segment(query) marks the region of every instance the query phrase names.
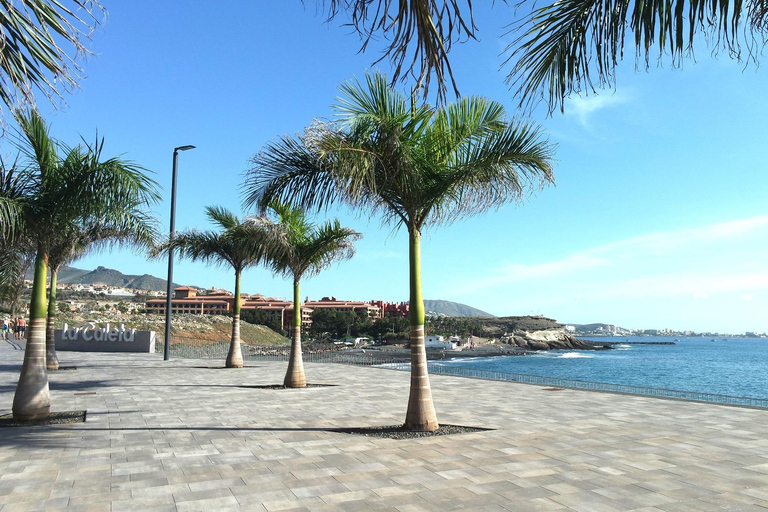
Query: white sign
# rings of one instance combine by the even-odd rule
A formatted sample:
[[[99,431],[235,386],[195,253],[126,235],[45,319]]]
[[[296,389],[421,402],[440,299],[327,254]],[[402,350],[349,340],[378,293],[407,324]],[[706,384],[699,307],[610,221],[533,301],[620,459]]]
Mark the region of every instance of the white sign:
[[[79,327],[70,327],[65,323],[62,329],[54,330],[54,337],[56,350],[73,351],[104,352],[134,352],[155,353],[155,331],[137,331],[133,329],[126,329],[122,323],[119,327],[111,327],[108,322],[105,327],[98,327],[91,321]]]
[[[81,340],[88,341],[135,342],[135,329],[125,329],[124,324],[120,324],[120,328],[111,328],[108,322],[104,328],[97,328],[94,323],[89,322],[81,327],[68,328],[68,324],[64,323],[62,331],[62,340],[66,340],[77,341]]]

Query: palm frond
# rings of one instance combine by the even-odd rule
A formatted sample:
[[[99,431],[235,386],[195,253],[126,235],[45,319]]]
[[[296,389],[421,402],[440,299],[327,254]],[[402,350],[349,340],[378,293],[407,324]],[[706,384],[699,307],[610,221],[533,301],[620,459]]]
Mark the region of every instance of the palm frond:
[[[700,33],[711,43],[713,54],[723,49],[733,58],[755,61],[768,39],[768,26],[765,21],[766,5],[765,0],[737,0],[733,2],[714,0],[663,0],[656,2],[643,2],[639,0],[564,0],[535,8],[512,25],[511,32],[517,35],[506,51],[512,68],[506,80],[519,96],[521,106],[530,107],[544,99],[552,112],[556,108],[563,109],[563,100],[571,93],[594,92],[596,87],[614,86],[616,65],[623,58],[625,44],[634,45],[637,63],[648,69],[655,47],[659,61],[667,55],[673,66],[678,66],[686,56],[692,55],[694,42]]]
[[[0,101],[11,108],[21,104],[34,105],[34,91],[38,90],[55,105],[57,101],[63,99],[62,90],[69,90],[77,86],[81,71],[76,59],[88,53],[85,43],[95,27],[99,25],[106,12],[97,0],[1,0],[0,5],[0,30],[2,34],[2,44],[0,48]]]
[[[429,0],[406,1],[398,0],[320,0],[323,7],[327,7],[328,19],[332,20],[342,12],[349,13],[350,23],[363,40],[361,51],[365,51],[370,43],[380,35],[389,42],[379,60],[388,59],[394,67],[392,83],[412,77],[416,82],[415,90],[422,89],[425,99],[429,91],[433,74],[437,84],[437,99],[439,104],[445,100],[448,81],[457,97],[459,92],[454,79],[448,55],[453,44],[476,38],[471,0],[449,0],[445,1]]]
[[[268,146],[255,157],[245,188],[252,203],[268,204],[275,199],[306,209],[321,209],[340,201],[367,212],[382,214],[384,221],[419,229],[426,225],[451,222],[465,215],[474,215],[511,202],[521,201],[526,194],[552,182],[552,157],[555,149],[543,136],[540,128],[530,123],[508,121],[501,104],[481,98],[466,98],[435,111],[427,105],[401,110],[402,98],[387,83],[386,78],[375,74],[366,81],[369,90],[357,91],[354,87],[364,87],[355,81],[341,86],[348,100],[340,107],[340,124],[316,122],[303,137],[285,138]]]
[[[331,172],[320,154],[307,137],[292,137],[286,136],[270,143],[260,152],[251,159],[251,168],[247,171],[242,190],[245,208],[256,208],[260,211],[265,211],[272,200],[276,199],[283,203],[292,204],[306,210],[322,209],[343,198],[344,194],[343,189],[338,182],[338,178]]]
[[[223,207],[217,206],[206,206],[206,214],[210,220],[219,226],[225,231],[233,229],[240,225],[240,221],[234,213]]]
[[[271,261],[284,245],[279,240],[282,234],[265,218],[254,219],[249,217],[234,224],[230,222],[237,217],[221,207],[206,207],[212,222],[222,228],[220,231],[209,231],[187,230],[176,234],[154,248],[150,254],[154,257],[166,256],[170,250],[177,251],[181,257],[196,261],[202,261],[210,265],[229,266],[238,273],[247,268]]]

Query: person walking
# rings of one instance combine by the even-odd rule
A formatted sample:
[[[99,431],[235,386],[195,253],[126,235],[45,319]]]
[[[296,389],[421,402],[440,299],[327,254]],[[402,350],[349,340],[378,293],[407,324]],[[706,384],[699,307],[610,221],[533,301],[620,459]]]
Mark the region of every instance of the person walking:
[[[10,328],[9,324],[9,320],[6,316],[3,320],[1,329],[2,329],[1,333],[2,337],[2,339],[7,341],[8,339],[8,333]]]
[[[19,317],[17,321],[17,328],[19,332],[19,339],[21,339],[25,338],[26,323],[24,318],[23,317]]]

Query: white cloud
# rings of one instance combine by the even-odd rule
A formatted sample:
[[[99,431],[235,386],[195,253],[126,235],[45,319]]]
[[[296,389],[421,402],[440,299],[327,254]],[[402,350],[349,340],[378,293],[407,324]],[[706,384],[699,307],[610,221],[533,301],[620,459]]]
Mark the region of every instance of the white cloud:
[[[624,104],[629,102],[629,97],[624,93],[618,92],[606,91],[600,94],[594,94],[590,96],[575,96],[568,99],[564,114],[568,117],[574,116],[582,127],[587,128],[591,128],[591,119],[594,113],[619,105]]]
[[[572,253],[558,260],[528,265],[512,263],[500,266],[483,279],[474,279],[454,288],[460,293],[500,293],[508,288],[524,289],[539,296],[546,294],[599,298],[644,297],[687,297],[705,298],[720,294],[732,294],[751,297],[755,291],[768,289],[768,274],[766,260],[768,253],[768,215],[692,228],[639,236]]]

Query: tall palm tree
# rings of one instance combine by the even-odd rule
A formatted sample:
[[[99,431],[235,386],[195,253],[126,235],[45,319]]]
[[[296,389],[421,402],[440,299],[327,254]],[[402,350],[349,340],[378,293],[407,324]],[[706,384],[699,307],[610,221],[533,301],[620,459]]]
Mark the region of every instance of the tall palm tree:
[[[105,248],[118,244],[129,244],[144,250],[154,248],[157,237],[156,220],[148,215],[138,204],[136,209],[126,208],[123,215],[118,218],[110,218],[88,219],[84,222],[68,222],[57,228],[53,239],[49,243],[48,263],[50,274],[50,283],[48,297],[46,340],[46,365],[48,370],[58,370],[59,366],[54,337],[56,310],[56,290],[58,273],[62,266],[79,258],[88,252]]]
[[[261,203],[277,198],[307,209],[327,208],[332,203],[345,202],[357,208],[384,214],[384,220],[407,229],[409,241],[411,386],[405,429],[433,430],[439,427],[434,409],[427,370],[424,333],[425,315],[421,282],[421,233],[426,226],[452,222],[459,218],[482,213],[507,203],[523,200],[527,192],[553,181],[551,162],[553,147],[543,140],[539,128],[529,124],[506,121],[504,108],[499,104],[479,97],[467,98],[435,110],[426,105],[415,105],[388,85],[386,77],[380,74],[367,75],[365,87],[355,80],[341,86],[342,98],[335,108],[340,124],[317,123],[301,137],[285,137],[268,145],[254,157],[245,184],[246,204]]]
[[[97,0],[15,0],[2,2],[0,6],[0,27],[3,43],[0,47],[0,99],[7,107],[14,108],[20,104],[34,104],[34,89],[38,90],[53,102],[62,98],[62,89],[71,89],[77,86],[81,70],[75,59],[88,53],[85,42],[106,12]]]
[[[241,221],[236,215],[224,208],[207,206],[206,211],[207,217],[221,230],[203,232],[190,230],[175,234],[170,240],[156,249],[155,255],[167,254],[170,249],[178,250],[181,257],[188,257],[193,261],[200,260],[210,264],[227,265],[235,271],[235,284],[231,342],[226,361],[226,368],[241,368],[243,364],[240,335],[240,317],[242,301],[240,290],[241,274],[246,268],[272,261],[279,236],[276,229],[264,219]]]
[[[626,38],[631,37],[638,63],[643,62],[647,70],[652,57],[653,48],[657,48],[659,60],[667,51],[673,66],[679,65],[686,55],[693,55],[694,42],[714,44],[713,53],[723,49],[731,57],[755,62],[768,42],[768,4],[763,0],[739,0],[735,2],[711,0],[687,0],[652,2],[636,0],[563,0],[536,6],[525,16],[513,24],[511,32],[517,36],[508,48],[509,60],[514,65],[506,80],[519,92],[521,105],[532,104],[542,98],[546,100],[551,111],[559,106],[562,111],[564,98],[573,92],[594,92],[596,86],[612,86],[615,82],[615,66],[623,58]]]
[[[280,252],[280,256],[274,260],[272,266],[275,271],[293,280],[293,298],[294,306],[293,315],[292,338],[288,367],[284,381],[284,385],[289,388],[306,388],[306,379],[302,361],[301,335],[302,315],[300,297],[300,283],[302,278],[316,275],[336,261],[351,258],[354,254],[354,242],[362,235],[350,229],[342,227],[338,220],[328,221],[319,226],[309,222],[302,210],[290,206],[273,200],[267,207],[277,218],[285,236],[281,238],[284,244]]]
[[[19,172],[25,179],[19,181],[25,185],[19,189],[0,187],[1,203],[13,205],[9,225],[17,226],[15,237],[24,234],[35,242],[35,267],[30,307],[30,317],[25,355],[12,407],[14,418],[25,420],[41,418],[49,415],[50,403],[45,358],[46,317],[47,310],[46,287],[50,242],[55,239],[56,228],[70,221],[93,219],[121,219],[125,214],[125,209],[141,205],[145,208],[159,200],[155,182],[148,178],[141,167],[118,158],[102,159],[103,138],[94,144],[68,148],[50,137],[48,127],[35,111],[28,113],[19,113],[17,119],[20,129],[17,143],[26,164]]]

